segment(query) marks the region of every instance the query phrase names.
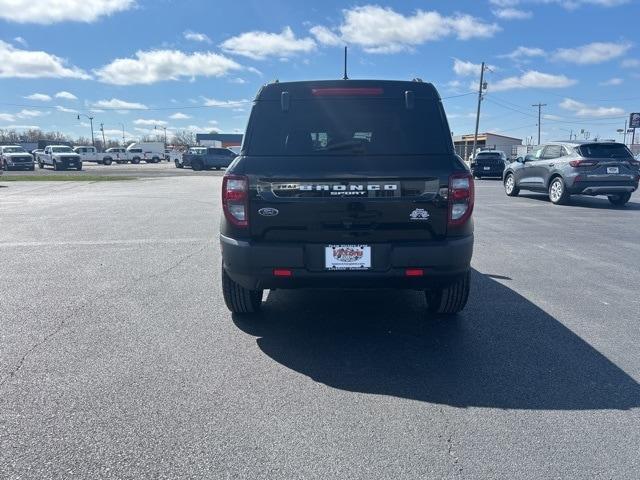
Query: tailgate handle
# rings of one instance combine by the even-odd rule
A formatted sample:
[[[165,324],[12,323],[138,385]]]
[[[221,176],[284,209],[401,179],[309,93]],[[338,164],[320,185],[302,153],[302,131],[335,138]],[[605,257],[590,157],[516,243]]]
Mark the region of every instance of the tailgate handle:
[[[290,105],[290,95],[288,91],[285,91],[281,92],[281,110],[285,112],[289,111]]]
[[[413,91],[411,91],[407,90],[406,92],[405,90],[405,108],[409,110],[413,109],[414,108],[415,100],[415,96]]]

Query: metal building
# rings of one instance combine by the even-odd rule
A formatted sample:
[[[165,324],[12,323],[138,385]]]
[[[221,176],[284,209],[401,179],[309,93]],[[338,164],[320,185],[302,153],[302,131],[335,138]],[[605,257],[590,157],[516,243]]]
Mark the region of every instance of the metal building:
[[[477,139],[477,148],[500,150],[505,152],[509,158],[517,156],[517,146],[522,145],[522,139],[513,137],[510,137],[494,133],[486,132],[484,133],[479,133]],[[453,136],[454,146],[457,154],[460,156],[467,161],[472,154],[474,139],[474,134]]]

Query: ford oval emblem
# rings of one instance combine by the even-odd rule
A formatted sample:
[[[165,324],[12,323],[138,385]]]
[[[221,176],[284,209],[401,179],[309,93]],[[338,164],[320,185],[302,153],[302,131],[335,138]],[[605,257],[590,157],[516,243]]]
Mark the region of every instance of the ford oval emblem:
[[[275,208],[267,207],[258,210],[258,213],[263,216],[270,217],[275,216],[279,214],[279,210]]]

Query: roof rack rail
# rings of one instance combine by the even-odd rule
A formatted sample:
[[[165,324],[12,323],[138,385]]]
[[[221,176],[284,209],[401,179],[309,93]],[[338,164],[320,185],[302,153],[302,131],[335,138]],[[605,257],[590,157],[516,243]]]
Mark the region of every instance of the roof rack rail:
[[[422,79],[418,77],[416,77],[412,79],[413,82],[424,83]]]

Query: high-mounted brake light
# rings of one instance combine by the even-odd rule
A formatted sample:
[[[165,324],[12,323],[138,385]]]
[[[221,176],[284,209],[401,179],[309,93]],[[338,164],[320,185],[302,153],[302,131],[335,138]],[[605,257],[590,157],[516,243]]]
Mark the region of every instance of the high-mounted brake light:
[[[248,181],[247,177],[238,175],[224,175],[222,185],[222,195],[223,209],[225,216],[229,222],[238,227],[248,227]]]
[[[474,182],[471,174],[468,173],[452,174],[449,179],[449,189],[448,193],[449,209],[449,225],[454,226],[464,224],[470,217],[472,213],[474,205]]]
[[[374,87],[362,88],[349,88],[341,87],[339,88],[315,88],[311,89],[312,95],[325,97],[326,96],[369,96],[382,95],[384,92],[383,88]]]

